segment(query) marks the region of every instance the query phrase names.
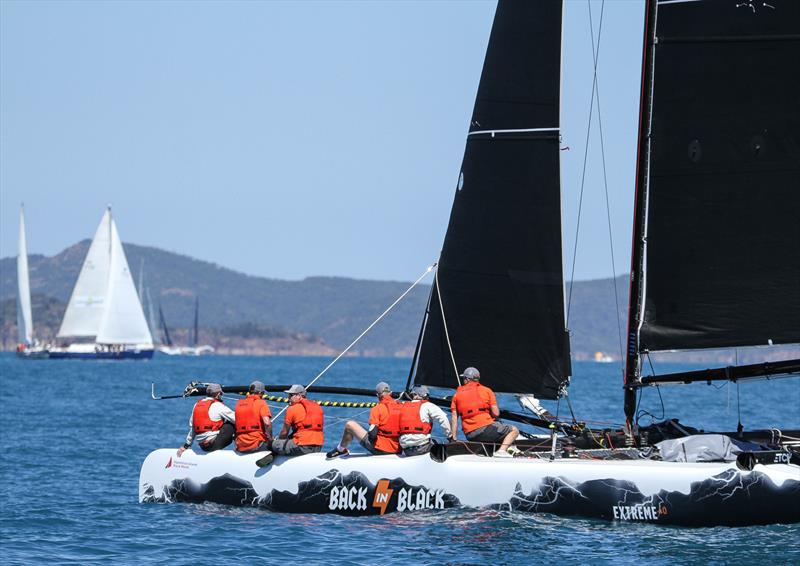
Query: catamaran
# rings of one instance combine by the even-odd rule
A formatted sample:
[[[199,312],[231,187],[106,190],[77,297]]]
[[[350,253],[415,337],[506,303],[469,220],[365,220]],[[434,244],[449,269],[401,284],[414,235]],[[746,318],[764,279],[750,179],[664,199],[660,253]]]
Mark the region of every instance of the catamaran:
[[[565,323],[560,214],[559,125],[562,1],[500,0],[492,29],[448,227],[407,382],[455,389],[462,368],[476,366],[494,391],[517,394],[530,413],[503,412],[500,417],[551,430],[516,442],[520,453],[512,458],[490,458],[495,446],[461,442],[437,445],[428,456],[354,455],[328,460],[321,454],[276,458],[268,468],[255,465],[261,454],[241,455],[230,449],[206,454],[187,450],[179,459],[174,448],[156,450],[146,457],[140,472],[139,499],[144,502],[207,501],[279,511],[368,515],[465,506],[549,513],[620,521],[693,526],[800,523],[800,430],[745,430],[705,434],[672,420],[641,427],[635,407],[643,388],[665,384],[754,379],[800,373],[800,359],[665,375],[642,375],[642,360],[655,351],[800,343],[800,194],[797,181],[800,176],[800,77],[791,71],[800,59],[800,3],[789,0],[771,2],[648,0],[646,8],[629,322],[624,390],[625,426],[598,435],[580,421],[562,422],[543,412],[535,399],[555,400],[564,395],[571,376],[569,335]],[[369,395],[372,391],[310,386],[311,394],[342,393]],[[192,384],[180,396],[203,395],[203,384]],[[228,393],[245,393],[246,386],[224,387]],[[267,391],[280,391],[288,385],[267,385]],[[447,398],[431,400],[447,408]]]
[[[56,359],[150,359],[153,354],[153,342],[133,280],[110,206],[104,213],[90,246],[71,296],[57,336],[59,345],[50,348],[48,357]]]
[[[195,297],[193,327],[189,334],[188,346],[175,346],[171,339],[161,305],[158,310],[161,328],[162,328],[162,345],[158,348],[159,352],[172,356],[182,355],[189,356],[198,356],[210,354],[214,353],[214,348],[209,345],[199,345],[199,298]]]
[[[27,251],[26,235],[24,215],[24,206],[20,206],[17,266],[17,280],[18,284],[17,303],[17,318],[18,340],[16,352],[19,357],[26,358],[48,358],[48,350],[34,338]]]

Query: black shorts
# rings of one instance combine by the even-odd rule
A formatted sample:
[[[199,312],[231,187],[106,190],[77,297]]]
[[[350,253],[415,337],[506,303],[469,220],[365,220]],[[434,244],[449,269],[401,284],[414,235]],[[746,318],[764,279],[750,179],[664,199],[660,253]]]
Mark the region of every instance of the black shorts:
[[[291,437],[286,439],[275,439],[272,443],[272,450],[275,454],[279,455],[298,456],[321,451],[321,446],[317,445],[296,445]]]
[[[512,426],[503,423],[495,422],[466,434],[467,439],[474,442],[497,443],[501,443],[505,436],[512,432]]]
[[[412,446],[402,449],[403,456],[413,456],[425,454],[430,453],[433,444],[429,441],[424,444],[416,446]]]
[[[362,447],[363,447],[373,455],[381,455],[394,454],[391,452],[386,452],[375,448],[369,438],[369,434],[367,434],[359,441]]]

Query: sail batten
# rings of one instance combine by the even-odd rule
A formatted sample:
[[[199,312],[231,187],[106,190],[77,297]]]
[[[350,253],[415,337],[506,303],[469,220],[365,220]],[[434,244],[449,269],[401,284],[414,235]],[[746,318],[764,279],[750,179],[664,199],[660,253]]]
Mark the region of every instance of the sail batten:
[[[558,128],[560,82],[562,5],[560,1],[529,2],[510,0],[498,4],[481,77],[450,218],[419,353],[415,382],[446,387],[458,386],[452,359],[460,372],[467,366],[479,367],[483,382],[498,391],[532,393],[543,399],[557,398],[570,373],[569,342],[565,328],[561,236]]]

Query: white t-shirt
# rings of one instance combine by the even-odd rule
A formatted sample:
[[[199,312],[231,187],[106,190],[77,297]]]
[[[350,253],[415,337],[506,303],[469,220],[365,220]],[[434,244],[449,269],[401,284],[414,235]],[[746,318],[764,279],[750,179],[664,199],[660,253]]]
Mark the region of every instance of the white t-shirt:
[[[446,436],[449,436],[451,432],[450,424],[443,410],[439,407],[430,402],[424,402],[420,400],[409,401],[420,404],[420,420],[424,423],[432,423],[435,419],[442,428]],[[400,436],[399,441],[401,448],[405,448],[423,445],[430,441],[430,434],[405,434]]]
[[[216,422],[224,419],[229,422],[235,424],[235,415],[234,411],[221,402],[216,403],[212,403],[209,408],[209,416],[210,420]],[[193,422],[193,409],[189,419],[189,432],[186,438],[186,445],[191,445],[194,439],[200,442],[214,439],[219,433],[219,431],[210,431],[201,433],[195,436]],[[210,396],[205,399],[212,399]]]

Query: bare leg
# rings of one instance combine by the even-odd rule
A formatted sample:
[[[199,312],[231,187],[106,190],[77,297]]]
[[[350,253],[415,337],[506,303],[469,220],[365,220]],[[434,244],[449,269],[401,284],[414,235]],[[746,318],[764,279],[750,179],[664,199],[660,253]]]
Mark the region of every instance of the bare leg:
[[[511,444],[515,441],[519,433],[519,431],[517,427],[512,426],[512,431],[507,434],[503,440],[499,450],[507,450]]]
[[[368,433],[361,425],[356,422],[351,420],[346,423],[343,435],[339,445],[343,448],[347,448],[354,437],[359,441]]]

